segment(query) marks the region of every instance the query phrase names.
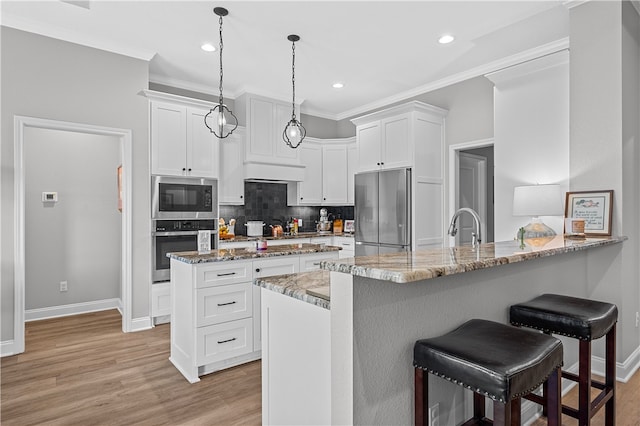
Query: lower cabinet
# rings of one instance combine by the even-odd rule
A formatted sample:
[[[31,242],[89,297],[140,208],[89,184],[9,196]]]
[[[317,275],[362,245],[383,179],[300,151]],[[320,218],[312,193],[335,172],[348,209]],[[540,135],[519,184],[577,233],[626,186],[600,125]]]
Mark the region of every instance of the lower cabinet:
[[[254,279],[268,276],[297,273],[302,270],[318,269],[320,260],[338,258],[338,252],[321,253],[258,259],[189,264],[172,259],[170,296],[174,299],[171,304],[171,353],[170,360],[190,383],[200,381],[199,376],[261,358],[261,289],[253,285]]]
[[[171,290],[169,282],[164,282],[162,283],[152,284],[151,289],[151,314],[154,324],[159,324],[169,322],[171,311]]]

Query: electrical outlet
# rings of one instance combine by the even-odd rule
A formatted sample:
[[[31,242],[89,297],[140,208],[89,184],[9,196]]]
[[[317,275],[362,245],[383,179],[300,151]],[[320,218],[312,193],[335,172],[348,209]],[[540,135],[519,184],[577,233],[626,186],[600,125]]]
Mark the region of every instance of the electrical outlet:
[[[62,292],[66,292],[68,289],[68,282],[66,281],[61,281],[59,287],[59,291]]]
[[[640,326],[640,312],[636,312],[635,322],[635,326],[638,327]]]
[[[439,426],[439,403],[436,403],[429,408],[429,426]]]

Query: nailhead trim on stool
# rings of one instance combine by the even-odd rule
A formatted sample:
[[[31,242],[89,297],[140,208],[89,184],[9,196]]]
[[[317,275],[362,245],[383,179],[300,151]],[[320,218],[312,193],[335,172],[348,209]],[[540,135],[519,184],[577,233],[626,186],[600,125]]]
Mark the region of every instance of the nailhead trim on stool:
[[[511,306],[510,311],[510,322],[514,325],[537,329],[549,334],[557,334],[579,339],[579,375],[563,371],[561,376],[579,383],[579,409],[576,409],[562,404],[562,413],[579,420],[580,425],[588,426],[592,417],[604,406],[605,410],[605,426],[615,426],[615,419],[616,331],[618,312],[617,307],[613,304],[593,300],[553,294],[544,294],[529,301]],[[605,373],[605,383],[591,379],[591,341],[606,336]],[[530,395],[525,398],[544,405],[546,393],[543,389],[543,396]],[[591,402],[591,386],[602,391]]]
[[[528,394],[544,383],[548,383],[548,409],[556,415],[549,415],[549,425],[560,425],[560,377],[563,355],[562,345],[559,340],[545,334],[528,331],[486,320],[472,319],[449,333],[434,338],[419,340],[414,344],[415,394],[415,425],[426,424],[425,410],[428,406],[428,376],[425,371],[474,391],[474,417],[464,425],[481,424],[485,421],[484,396],[494,400],[494,425],[520,424],[520,397]]]

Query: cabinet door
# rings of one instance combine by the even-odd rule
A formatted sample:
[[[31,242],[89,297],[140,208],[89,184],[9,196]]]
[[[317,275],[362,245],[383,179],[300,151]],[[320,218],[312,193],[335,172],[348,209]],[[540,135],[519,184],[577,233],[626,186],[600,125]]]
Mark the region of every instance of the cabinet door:
[[[337,204],[342,205],[347,203],[348,170],[347,161],[347,149],[346,145],[326,145],[322,147],[322,178],[323,204]]]
[[[407,167],[411,166],[411,161],[413,150],[413,146],[410,141],[409,136],[409,127],[410,119],[409,114],[403,114],[398,116],[382,120],[382,167],[387,168]]]
[[[312,205],[316,206],[322,204],[322,149],[320,145],[308,143],[304,143],[299,147],[301,164],[305,165],[305,177],[304,181],[298,183],[298,204],[305,205]]]
[[[219,141],[204,123],[204,117],[210,110],[191,108],[187,108],[187,126],[186,131],[187,145],[186,143],[187,173],[190,176],[214,178],[219,178]]]
[[[151,170],[152,174],[172,176],[181,176],[186,174],[186,107],[165,103],[151,102],[151,153],[152,159]]]
[[[374,122],[369,124],[358,126],[356,131],[358,155],[358,171],[360,172],[377,170],[380,168],[381,144],[380,122]]]
[[[355,175],[357,171],[358,165],[358,154],[356,144],[350,144],[347,148],[347,204],[353,205],[355,201]]]
[[[254,279],[269,276],[288,274],[297,273],[299,270],[299,256],[285,256],[287,257],[259,260],[253,260],[253,275]]]
[[[244,156],[244,134],[238,129],[232,135],[224,139],[220,143],[220,182],[219,186],[220,194],[220,204],[240,205],[244,205],[244,166],[243,162]]]
[[[273,158],[274,154],[273,148],[275,105],[272,101],[254,98],[249,99],[248,113],[249,119],[247,124],[248,128],[247,160],[258,161],[268,161]]]
[[[151,289],[152,299],[151,307],[152,317],[155,317],[169,315],[171,314],[171,292],[170,283],[160,283],[158,284],[152,284]]]

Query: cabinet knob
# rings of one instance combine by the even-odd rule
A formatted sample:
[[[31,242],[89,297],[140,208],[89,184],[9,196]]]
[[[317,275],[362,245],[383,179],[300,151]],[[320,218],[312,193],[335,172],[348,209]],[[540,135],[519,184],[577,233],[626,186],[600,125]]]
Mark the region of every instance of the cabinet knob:
[[[382,164],[379,162],[375,164],[379,165],[377,166],[379,166]]]
[[[182,168],[183,173],[185,170],[186,172],[186,168]]]
[[[192,168],[189,168],[188,171],[191,172],[192,170]]]
[[[256,268],[255,271],[257,273],[261,272],[260,271],[260,268]]]
[[[303,200],[303,197],[300,197],[300,200]]]
[[[324,198],[322,199],[326,201],[326,197],[322,197]]]
[[[384,162],[379,163],[382,165],[384,165]],[[190,168],[189,170],[191,170]]]
[[[242,200],[243,196],[243,195],[241,195],[240,197]]]

